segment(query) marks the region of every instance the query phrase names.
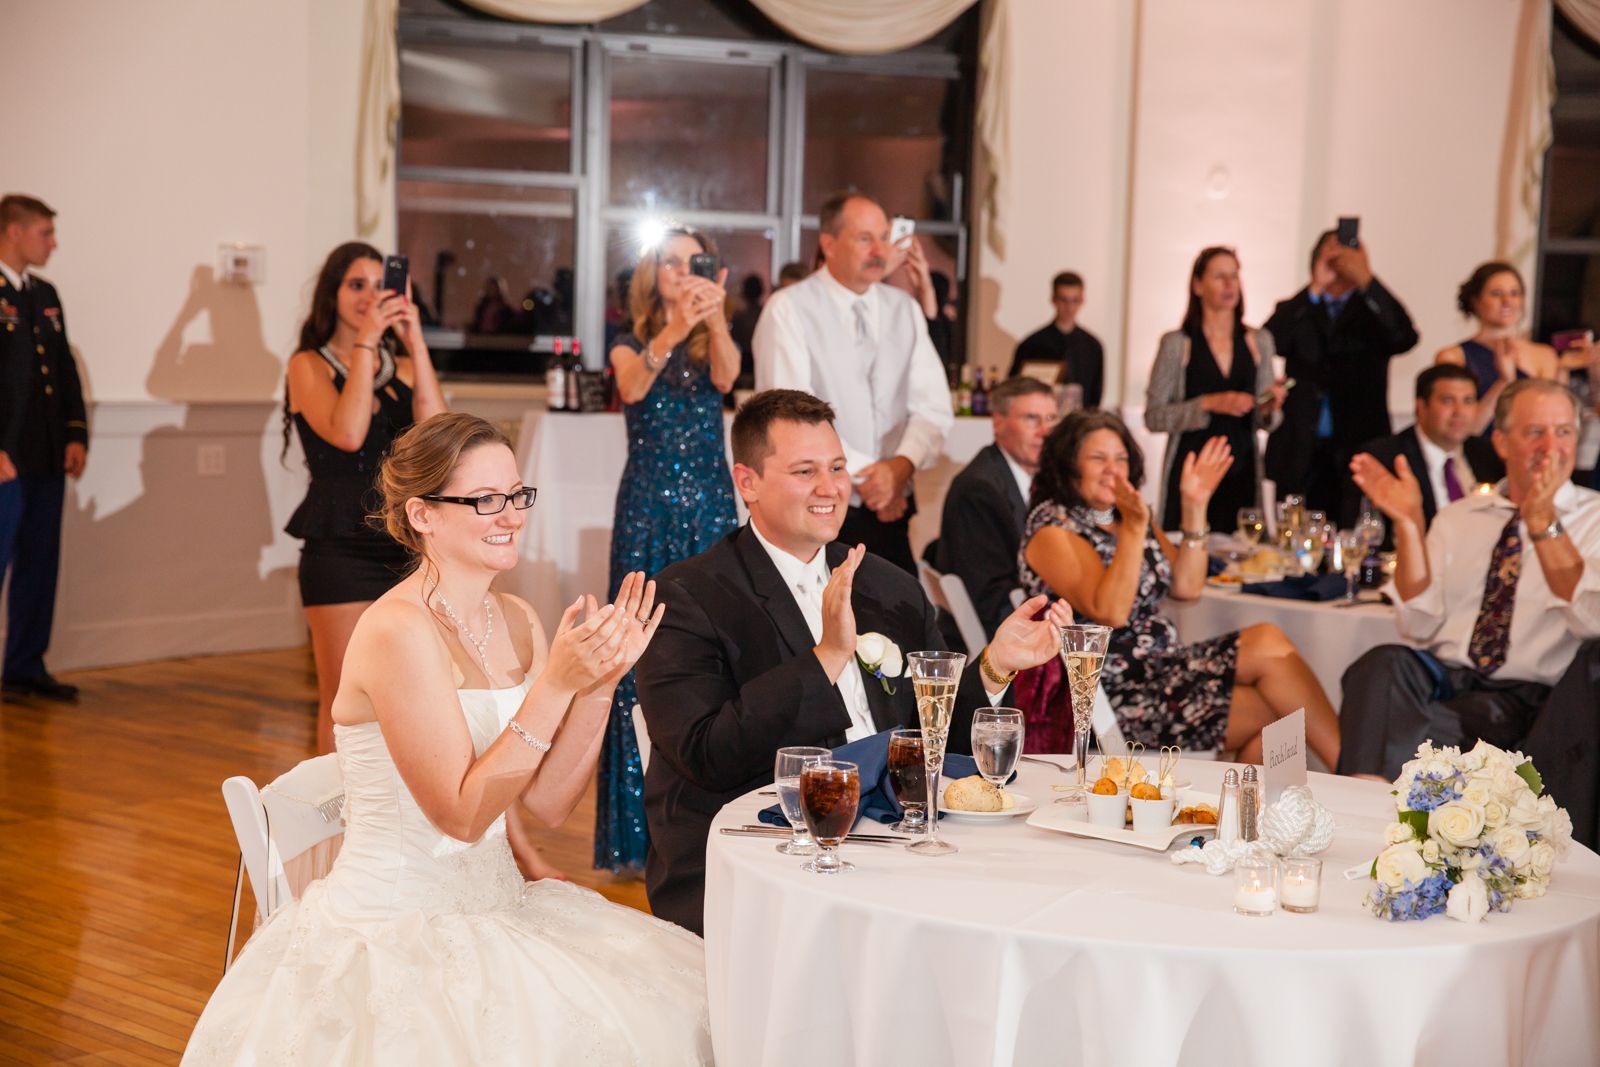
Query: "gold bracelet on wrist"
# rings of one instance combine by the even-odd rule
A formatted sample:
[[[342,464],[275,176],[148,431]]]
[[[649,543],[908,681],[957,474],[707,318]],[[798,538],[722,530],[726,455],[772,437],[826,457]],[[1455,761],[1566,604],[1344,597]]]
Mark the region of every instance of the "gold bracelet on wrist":
[[[989,660],[987,647],[980,653],[979,662],[980,668],[985,677],[993,684],[1002,686],[1010,684],[1019,672],[1013,671],[1006,675],[1000,675],[994,669]]]
[[[1181,547],[1205,547],[1206,539],[1210,531],[1208,527],[1203,527],[1197,531],[1181,530]]]

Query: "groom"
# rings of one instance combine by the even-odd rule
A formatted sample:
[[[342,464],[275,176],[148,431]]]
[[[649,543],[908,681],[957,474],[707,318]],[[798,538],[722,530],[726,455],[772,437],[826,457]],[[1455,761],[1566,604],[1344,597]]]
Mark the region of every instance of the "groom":
[[[944,649],[932,607],[916,580],[881,558],[835,542],[848,507],[852,487],[831,406],[808,393],[768,389],[745,402],[732,423],[733,478],[752,520],[700,555],[668,567],[656,578],[659,599],[667,608],[659,630],[635,668],[638,696],[652,744],[643,793],[651,838],[645,881],[653,914],[702,934],[706,842],[711,822],[724,804],[771,781],[777,748],[800,745],[833,747],[900,725],[916,724],[915,702],[910,679],[891,679],[892,694],[854,658],[858,635],[879,632],[905,652]],[[1045,604],[1043,596],[1028,602],[1002,624],[991,643],[963,673],[949,738],[950,751],[969,752],[972,711],[996,702],[1017,671],[1046,661],[1059,652],[1059,626],[1071,621],[1064,602],[1040,622],[1029,621]]]

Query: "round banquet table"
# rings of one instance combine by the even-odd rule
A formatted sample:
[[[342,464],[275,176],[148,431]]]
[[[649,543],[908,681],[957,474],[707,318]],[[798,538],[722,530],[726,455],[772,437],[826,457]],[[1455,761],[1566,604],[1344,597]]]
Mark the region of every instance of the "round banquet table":
[[[1197,865],[1174,866],[1167,854],[1029,828],[1025,815],[994,823],[944,818],[940,833],[961,847],[958,855],[925,859],[896,845],[846,844],[840,850],[858,869],[841,877],[806,874],[768,838],[721,834],[719,829],[751,823],[773,797],[749,794],[723,807],[707,841],[706,960],[713,1039],[719,1065],[1029,1065],[1308,1064],[1600,1064],[1600,856],[1578,845],[1555,867],[1549,894],[1471,926],[1440,915],[1421,922],[1391,923],[1374,918],[1360,903],[1373,882],[1342,873],[1375,857],[1394,808],[1387,786],[1312,773],[1312,793],[1337,816],[1337,836],[1325,852],[1320,912],[1253,918],[1231,913],[1232,875],[1212,877]],[[1071,775],[1024,762],[1011,789],[1047,804]],[[1215,793],[1226,764],[1184,761],[1180,775]]]

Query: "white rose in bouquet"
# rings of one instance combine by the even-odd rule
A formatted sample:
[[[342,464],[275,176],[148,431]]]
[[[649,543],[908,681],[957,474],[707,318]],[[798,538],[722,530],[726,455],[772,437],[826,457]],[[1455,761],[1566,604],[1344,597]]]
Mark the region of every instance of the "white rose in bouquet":
[[[1549,876],[1531,876],[1524,881],[1517,884],[1514,891],[1514,896],[1519,899],[1533,899],[1544,896],[1549,886]]]
[[[1552,797],[1546,796],[1539,799],[1538,807],[1544,817],[1544,822],[1538,830],[1540,836],[1552,844],[1558,858],[1564,859],[1571,843],[1572,825],[1570,817],[1565,809],[1559,807]]]
[[[1430,873],[1422,857],[1420,842],[1412,840],[1392,845],[1379,854],[1376,864],[1376,876],[1379,882],[1389,889],[1399,890],[1408,879],[1414,886],[1420,884]]]
[[[1484,803],[1485,827],[1492,830],[1501,826],[1506,820],[1508,813],[1507,807],[1498,799],[1491,799]]]
[[[1498,853],[1520,873],[1524,873],[1530,860],[1530,848],[1526,833],[1523,829],[1507,824],[1492,832],[1488,839]]]
[[[1469,778],[1467,785],[1462,794],[1461,799],[1484,808],[1494,799],[1494,792],[1491,779],[1479,778]]]
[[[1507,824],[1525,830],[1540,831],[1545,823],[1545,814],[1540,810],[1538,800],[1530,791],[1525,789],[1522,795],[1516,797],[1507,814]]]
[[[1412,828],[1409,824],[1401,822],[1390,823],[1385,832],[1385,845],[1392,845],[1411,840],[1414,836]]]
[[[1484,809],[1479,806],[1459,800],[1444,804],[1429,813],[1428,826],[1429,834],[1457,847],[1470,847],[1475,845],[1484,827]]]
[[[1529,869],[1533,876],[1548,878],[1554,863],[1556,852],[1555,847],[1547,840],[1542,839],[1534,842],[1530,846]]]
[[[1447,900],[1446,915],[1464,922],[1475,923],[1480,921],[1486,916],[1489,909],[1487,891],[1481,878],[1474,874],[1469,873],[1464,876],[1462,880],[1450,889]]]
[[[1429,839],[1423,843],[1422,852],[1423,859],[1430,865],[1435,865],[1440,861],[1441,853],[1439,842]]]

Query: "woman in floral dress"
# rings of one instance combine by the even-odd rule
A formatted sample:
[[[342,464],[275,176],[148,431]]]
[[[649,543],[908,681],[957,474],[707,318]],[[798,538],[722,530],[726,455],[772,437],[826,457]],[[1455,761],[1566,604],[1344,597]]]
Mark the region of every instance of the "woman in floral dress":
[[[1262,762],[1262,727],[1304,707],[1308,744],[1329,768],[1337,764],[1340,742],[1337,716],[1315,676],[1282,631],[1268,622],[1188,645],[1180,645],[1175,624],[1157,612],[1167,594],[1191,599],[1202,593],[1207,569],[1205,516],[1210,497],[1234,460],[1225,438],[1217,437],[1184,458],[1179,484],[1184,534],[1177,547],[1151,523],[1151,510],[1138,491],[1144,474],[1144,457],[1122,421],[1109,413],[1089,410],[1064,419],[1045,440],[1019,555],[1019,575],[1026,594],[1066,598],[1078,619],[1114,627],[1100,681],[1115,712],[1124,738],[1151,748],[1177,744],[1189,751],[1237,750],[1240,762]],[[1059,666],[1052,673],[1019,680],[1018,698],[1029,720],[1029,733],[1046,729],[1061,716]]]

